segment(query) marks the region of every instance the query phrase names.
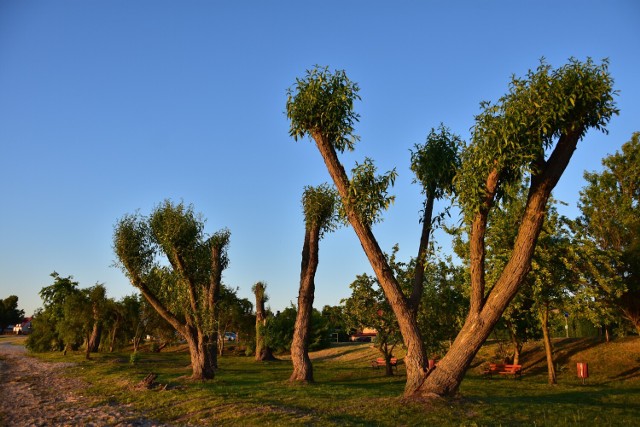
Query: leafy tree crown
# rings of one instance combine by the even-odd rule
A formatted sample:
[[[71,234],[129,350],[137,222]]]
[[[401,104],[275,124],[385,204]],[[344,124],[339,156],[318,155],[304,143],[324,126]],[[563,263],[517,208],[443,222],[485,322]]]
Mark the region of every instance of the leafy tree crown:
[[[546,153],[562,135],[577,134],[581,139],[589,128],[593,128],[606,132],[606,126],[613,115],[618,113],[614,100],[613,80],[608,71],[608,60],[603,60],[599,66],[590,58],[584,63],[572,58],[567,65],[554,69],[543,60],[535,71],[530,70],[524,78],[512,77],[508,93],[499,99],[495,104],[485,101],[481,103],[481,112],[476,118],[476,122],[472,130],[472,143],[464,147],[462,155],[462,168],[456,179],[462,208],[468,213],[478,211],[486,194],[485,181],[491,171],[498,171],[500,188],[519,184],[524,174],[528,172],[535,174]],[[501,196],[503,190],[499,189],[496,197]]]
[[[359,115],[354,112],[354,101],[360,100],[358,84],[350,81],[343,70],[329,71],[328,67],[315,66],[312,70],[307,70],[305,78],[297,79],[295,85],[287,90],[286,115],[291,120],[289,133],[295,140],[308,136],[319,133],[331,143],[337,151],[342,152],[346,149],[352,151],[359,137],[354,134],[354,123],[359,120]]]

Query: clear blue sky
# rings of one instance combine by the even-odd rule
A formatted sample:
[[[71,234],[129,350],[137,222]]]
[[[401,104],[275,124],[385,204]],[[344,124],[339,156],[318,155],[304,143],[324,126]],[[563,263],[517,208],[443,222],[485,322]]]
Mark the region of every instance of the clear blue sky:
[[[300,199],[304,185],[317,185],[329,179],[320,155],[311,142],[290,139],[285,111],[286,89],[314,63],[346,70],[350,78],[360,84],[362,99],[356,107],[362,118],[355,131],[363,138],[354,153],[343,158],[347,167],[369,155],[383,172],[397,166],[396,203],[375,230],[385,251],[398,242],[405,259],[417,252],[421,196],[409,169],[409,149],[442,121],[467,140],[481,100],[495,100],[506,92],[510,76],[535,68],[543,55],[552,66],[562,66],[568,58],[610,58],[610,70],[615,79],[621,113],[611,121],[609,136],[592,131],[581,143],[554,196],[570,204],[563,212],[573,217],[584,170],[599,170],[602,157],[619,149],[640,126],[640,1],[335,1],[315,2],[293,1],[32,1],[2,0],[0,8],[0,298],[15,294],[28,315],[41,304],[37,291],[51,283],[50,272],[73,276],[84,287],[105,282],[110,296],[117,298],[135,291],[120,270],[111,266],[114,259],[111,243],[114,222],[124,214],[139,210],[145,214],[165,198],[190,203],[207,218],[208,233],[227,226],[232,232],[229,267],[223,280],[248,297],[253,283],[266,280],[272,308],[281,309],[297,299],[303,227]],[[321,241],[315,307],[339,304],[356,274],[371,271],[353,231],[345,227]],[[444,251],[450,251],[447,241],[439,236]]]

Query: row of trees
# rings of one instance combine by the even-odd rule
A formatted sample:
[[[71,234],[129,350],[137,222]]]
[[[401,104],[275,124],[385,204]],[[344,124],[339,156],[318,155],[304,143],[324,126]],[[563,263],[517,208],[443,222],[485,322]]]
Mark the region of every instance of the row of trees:
[[[88,288],[80,288],[78,282],[73,280],[72,276],[62,277],[56,272],[52,272],[53,283],[42,288],[40,295],[43,301],[43,308],[37,310],[32,320],[32,332],[28,338],[26,346],[31,350],[38,352],[57,350],[63,351],[76,350],[84,344],[86,357],[102,348],[109,351],[114,351],[131,342],[136,351],[146,334],[153,334],[166,343],[173,340],[172,333],[151,308],[136,295],[126,296],[118,301],[106,297],[106,287],[100,283]]]
[[[398,340],[398,332],[407,351],[405,397],[444,396],[455,394],[471,361],[490,333],[502,322],[513,336],[515,358],[528,330],[526,316],[536,312],[546,344],[549,313],[562,305],[558,301],[580,298],[604,319],[614,303],[637,325],[638,175],[624,170],[637,171],[637,135],[624,148],[622,158],[605,161],[606,173],[585,175],[590,184],[581,195],[582,218],[570,221],[559,216],[550,203],[552,193],[579,142],[592,127],[604,131],[615,110],[613,83],[606,63],[572,61],[556,70],[543,62],[523,78],[512,78],[508,93],[495,103],[483,102],[468,144],[444,126],[430,132],[425,143],[411,152],[411,167],[425,197],[417,256],[405,264],[381,249],[371,229],[395,198],[389,192],[397,175],[395,170],[379,175],[372,159],[366,159],[347,174],[337,154],[356,148],[355,124],[359,119],[353,108],[360,88],[341,71],[331,72],[326,68],[312,69],[289,90],[286,111],[291,124],[290,133],[295,139],[309,136],[316,144],[334,184],[305,188],[302,199],[305,227],[297,310],[287,310],[267,321],[265,284],[256,283],[256,358],[268,359],[277,342],[274,326],[295,320],[290,342],[293,370],[290,381],[314,381],[308,352],[313,339],[314,318],[325,317],[312,309],[320,238],[343,223],[353,227],[376,276],[360,275],[352,284],[353,295],[344,302],[351,326],[375,326],[381,332],[378,344],[388,360]],[[221,274],[228,264],[229,230],[206,235],[202,218],[190,207],[165,201],[148,216],[124,215],[114,227],[114,247],[120,267],[152,308],[189,344],[194,379],[213,378],[217,364],[224,291]],[[434,213],[434,201],[448,197],[461,211],[460,226],[450,230],[455,236],[457,254],[465,263],[464,269],[435,256],[430,236],[446,212]],[[435,370],[427,362],[432,354],[443,352],[442,341],[451,343]],[[82,330],[89,345],[96,330],[96,309],[91,310],[92,326]],[[85,301],[101,300],[98,284],[85,294]]]
[[[29,349],[36,352],[77,350],[83,347],[87,358],[94,352],[103,351],[111,352],[132,345],[133,352],[137,352],[148,336],[152,337],[151,351],[159,351],[179,339],[173,326],[164,319],[145,298],[137,294],[126,296],[118,300],[107,297],[105,286],[100,283],[88,288],[80,288],[78,282],[73,280],[72,276],[64,277],[52,272],[53,283],[42,288],[40,295],[43,301],[43,308],[37,310],[32,320],[32,332],[29,336],[26,344]],[[252,339],[253,306],[250,302],[237,296],[235,290],[223,287],[221,301],[221,308],[217,323],[222,330],[240,330],[245,331],[244,339]],[[222,332],[219,347],[221,353],[224,344]]]

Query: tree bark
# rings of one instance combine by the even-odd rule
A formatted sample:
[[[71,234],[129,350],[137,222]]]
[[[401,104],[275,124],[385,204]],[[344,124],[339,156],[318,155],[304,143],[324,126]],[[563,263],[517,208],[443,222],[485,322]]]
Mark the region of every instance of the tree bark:
[[[393,356],[393,349],[395,348],[395,344],[390,347],[389,349],[389,345],[385,343],[383,347],[379,349],[382,351],[385,361],[385,375],[388,376],[393,376],[393,367],[391,363],[391,359]]]
[[[215,375],[215,369],[214,360],[212,357],[216,353],[211,351],[209,337],[206,336],[198,332],[195,328],[191,328],[190,333],[187,334],[186,338],[189,348],[192,370],[191,380],[202,380],[213,379]]]
[[[114,351],[115,347],[115,342],[117,334],[119,329],[120,323],[120,318],[118,317],[114,323],[114,324],[111,331],[110,338],[109,352],[111,353]]]
[[[319,260],[319,246],[320,230],[317,224],[307,224],[302,254],[299,295],[298,300],[298,307],[291,348],[291,355],[293,367],[293,372],[289,380],[291,382],[314,382],[312,364],[308,354],[308,347],[311,328],[312,307],[314,299],[315,284],[314,280]]]
[[[424,287],[424,274],[427,254],[431,232],[431,226],[434,202],[434,197],[431,195],[427,197],[425,205],[424,213],[422,221],[422,229],[413,281],[413,287],[409,303],[415,316],[418,310]]]
[[[547,364],[548,372],[548,382],[551,386],[557,384],[556,374],[554,365],[552,343],[550,338],[548,325],[549,309],[549,303],[547,302],[541,309],[540,315],[542,331],[543,331],[543,339]]]
[[[88,348],[90,352],[98,352],[102,334],[102,323],[98,320],[94,320],[93,329],[92,327],[92,332],[88,341]]]
[[[90,335],[87,335],[85,338],[86,342],[85,357],[86,360],[90,360],[90,356],[91,348],[89,344],[90,344]]]

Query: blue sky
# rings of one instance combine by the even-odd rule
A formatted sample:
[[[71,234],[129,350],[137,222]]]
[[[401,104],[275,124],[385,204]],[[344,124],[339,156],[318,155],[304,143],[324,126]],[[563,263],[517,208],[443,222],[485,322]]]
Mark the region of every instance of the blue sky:
[[[584,170],[599,170],[601,158],[614,152],[640,128],[640,24],[640,3],[633,1],[327,1],[323,2],[203,1],[0,1],[0,298],[18,294],[20,307],[30,314],[41,304],[37,291],[51,283],[50,272],[73,276],[84,287],[105,282],[110,296],[117,298],[135,291],[113,263],[112,234],[116,219],[139,209],[144,215],[165,198],[190,203],[207,218],[206,230],[211,233],[225,226],[231,230],[230,265],[223,280],[247,298],[255,281],[267,281],[271,307],[280,310],[297,299],[304,225],[300,202],[303,187],[330,180],[314,144],[290,139],[285,113],[286,89],[316,63],[343,70],[361,86],[362,101],[355,106],[362,119],[355,130],[362,138],[354,153],[342,157],[347,169],[369,155],[382,172],[397,167],[396,201],[374,232],[387,252],[397,242],[405,259],[417,252],[421,196],[409,169],[409,149],[424,140],[429,130],[443,122],[467,141],[481,100],[495,100],[505,93],[511,74],[522,75],[544,56],[553,67],[563,65],[569,57],[608,59],[620,95],[617,100],[621,113],[611,121],[609,136],[591,131],[580,144],[554,195],[569,204],[562,212],[573,217]],[[353,230],[344,227],[321,241],[315,306],[334,305],[349,294],[348,284],[360,273],[371,271]],[[436,236],[445,251],[450,251],[446,237]]]

